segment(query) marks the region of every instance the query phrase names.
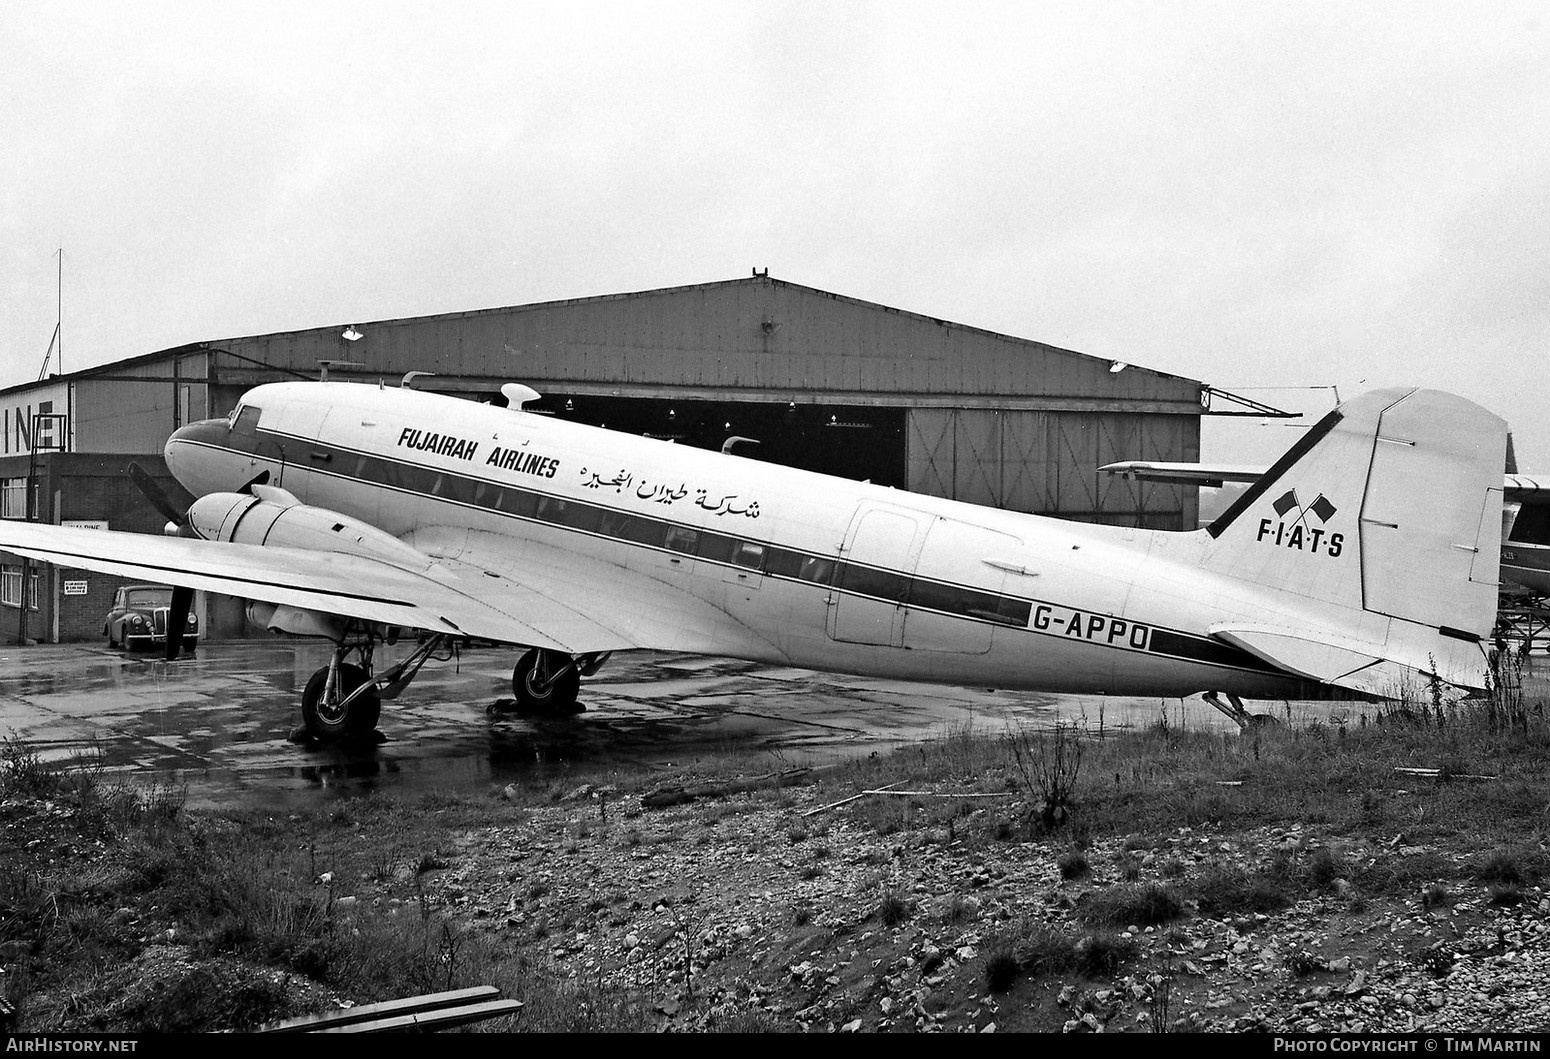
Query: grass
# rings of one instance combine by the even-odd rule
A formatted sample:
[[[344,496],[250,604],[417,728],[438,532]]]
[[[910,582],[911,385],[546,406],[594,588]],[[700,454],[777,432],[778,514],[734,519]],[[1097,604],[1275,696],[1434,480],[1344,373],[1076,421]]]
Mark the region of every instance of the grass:
[[[792,791],[758,791],[699,806],[692,826],[679,816],[641,816],[631,803],[661,775],[609,772],[607,805],[562,802],[589,778],[577,774],[518,793],[566,812],[560,824],[519,803],[442,794],[400,799],[365,797],[279,818],[260,812],[190,816],[176,788],[127,788],[105,780],[99,757],[47,764],[15,737],[0,743],[0,804],[49,806],[36,818],[6,818],[7,870],[0,873],[0,950],[12,955],[5,985],[27,1028],[248,1028],[304,1002],[273,983],[287,976],[363,1002],[488,982],[525,1001],[521,1028],[556,1031],[658,1029],[660,995],[600,984],[557,956],[567,938],[631,916],[647,920],[656,902],[679,908],[671,879],[658,892],[625,894],[605,875],[588,901],[559,901],[548,878],[510,875],[511,935],[534,942],[514,959],[446,913],[432,895],[464,862],[455,837],[495,826],[551,828],[554,873],[590,872],[593,853],[612,848],[649,862],[675,845],[707,858],[726,850],[761,851],[745,821],[778,810],[789,816],[769,844],[786,853],[792,886],[869,871],[864,904],[850,924],[836,924],[830,908],[793,893],[782,920],[811,938],[854,937],[876,928],[980,930],[984,988],[1003,993],[1032,978],[1110,979],[1138,958],[1137,944],[1115,932],[1188,920],[1269,915],[1311,895],[1398,896],[1412,908],[1441,909],[1472,893],[1502,907],[1526,900],[1545,873],[1550,730],[1537,706],[1504,716],[1447,707],[1417,724],[1294,725],[1244,734],[1192,731],[1172,723],[1102,740],[1072,732],[1040,741],[1022,733],[957,730],[929,743],[840,765],[816,779],[815,805],[890,784],[942,797],[866,797],[814,818],[796,817]],[[1057,870],[1079,929],[982,917],[979,900],[949,889],[916,909],[896,874],[901,860],[952,848],[971,859],[1005,842],[1027,847],[1026,860]],[[102,968],[134,968],[169,931],[189,955],[223,974],[222,1007],[190,1001],[184,979],[166,979],[156,994]],[[1298,834],[1313,825],[1318,841],[1282,841],[1275,852],[1194,861],[1171,845],[1181,832]],[[704,1028],[775,1028],[762,1008],[738,1010],[707,1007]],[[1293,976],[1317,970],[1313,956],[1294,952],[1286,967]],[[681,991],[696,989],[702,969],[686,953]],[[1442,767],[1451,780],[1416,779],[1399,767]],[[395,902],[343,901],[358,891],[396,893]],[[824,942],[814,939],[790,963],[810,958]],[[854,834],[888,839],[851,850]],[[1453,856],[1406,850],[1444,843]]]
[[[1114,927],[1136,926],[1140,927],[1155,926],[1172,921],[1183,913],[1183,904],[1177,894],[1166,886],[1155,883],[1124,883],[1096,894],[1081,909],[1083,919],[1088,922]]]

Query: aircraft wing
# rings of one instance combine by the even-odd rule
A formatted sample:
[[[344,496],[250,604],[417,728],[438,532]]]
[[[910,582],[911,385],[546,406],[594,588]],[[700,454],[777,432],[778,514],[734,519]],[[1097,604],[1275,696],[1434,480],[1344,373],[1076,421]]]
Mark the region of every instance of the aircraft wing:
[[[1149,481],[1219,487],[1227,483],[1252,483],[1265,473],[1267,467],[1254,465],[1232,465],[1146,461],[1122,461],[1101,466],[1098,470],[1124,478]],[[1523,501],[1536,498],[1550,498],[1550,475],[1530,475],[1513,473],[1504,475],[1503,483],[1506,499]]]
[[[574,643],[592,643],[601,633],[623,646],[746,657],[780,657],[779,650],[730,618],[728,612],[668,582],[694,557],[661,555],[662,578],[567,548],[459,527],[422,528],[403,537],[404,542],[433,559],[437,566],[479,584],[481,597],[505,610],[524,615],[555,637]],[[611,649],[605,646],[570,647],[571,652]]]
[[[279,546],[261,546],[0,520],[0,549],[56,564],[226,594],[388,624],[577,653],[634,647],[638,644],[577,609],[549,597],[541,608],[516,610],[522,599],[490,590],[490,578],[472,579],[450,565],[437,563],[420,572],[362,555]]]
[[[1238,483],[1255,482],[1267,468],[1259,466],[1213,465],[1148,461],[1123,461],[1102,466],[1098,470],[1125,478],[1149,481],[1219,487],[1229,482]]]

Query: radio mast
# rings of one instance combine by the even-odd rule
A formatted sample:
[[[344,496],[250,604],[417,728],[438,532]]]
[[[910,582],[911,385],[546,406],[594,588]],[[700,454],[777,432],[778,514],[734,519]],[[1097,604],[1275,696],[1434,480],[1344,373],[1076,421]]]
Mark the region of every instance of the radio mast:
[[[57,349],[59,361],[59,373],[63,375],[62,336],[62,271],[63,251],[61,247],[57,252],[58,262],[56,292],[56,327],[51,338],[37,381],[41,381],[47,376],[50,358]]]

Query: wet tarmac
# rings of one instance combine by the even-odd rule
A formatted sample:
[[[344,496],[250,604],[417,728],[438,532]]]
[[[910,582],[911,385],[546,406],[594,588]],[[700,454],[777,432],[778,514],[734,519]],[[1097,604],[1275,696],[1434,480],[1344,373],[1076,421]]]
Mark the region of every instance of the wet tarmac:
[[[1001,692],[824,674],[718,658],[645,652],[619,653],[581,687],[582,712],[566,717],[525,716],[510,709],[512,650],[471,648],[454,661],[431,663],[397,701],[384,702],[380,727],[386,741],[374,746],[305,746],[291,742],[301,687],[329,655],[323,644],[278,640],[201,644],[193,656],[174,661],[83,644],[0,648],[0,737],[23,741],[47,761],[90,755],[112,776],[185,788],[189,807],[258,805],[278,808],[368,791],[482,790],[528,776],[557,774],[578,765],[639,764],[668,770],[729,749],[767,754],[771,768],[821,764],[971,729],[994,734],[1015,727],[1047,728],[1064,721],[1093,730],[1149,726],[1164,716],[1172,726],[1232,728],[1232,723],[1196,696],[1185,700]],[[1250,708],[1297,720],[1325,714],[1342,704],[1263,703]],[[378,651],[379,668],[408,647]]]

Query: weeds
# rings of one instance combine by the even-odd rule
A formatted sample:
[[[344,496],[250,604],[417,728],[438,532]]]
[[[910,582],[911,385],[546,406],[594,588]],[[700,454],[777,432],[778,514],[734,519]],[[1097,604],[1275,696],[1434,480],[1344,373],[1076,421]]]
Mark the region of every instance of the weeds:
[[[1089,934],[1078,943],[1075,950],[1076,966],[1082,973],[1093,977],[1114,975],[1135,957],[1137,947],[1133,941],[1107,935]]]
[[[877,918],[887,927],[896,927],[902,925],[910,916],[910,906],[907,900],[897,892],[890,890],[884,892],[879,901],[876,911]]]
[[[1218,918],[1245,913],[1268,913],[1285,907],[1291,903],[1291,899],[1278,878],[1265,873],[1251,872],[1239,867],[1224,867],[1210,870],[1198,880],[1195,886],[1197,904],[1201,914]]]
[[[1108,891],[1095,895],[1081,910],[1083,919],[1089,922],[1113,926],[1155,926],[1178,918],[1183,912],[1182,902],[1168,887],[1154,883],[1118,885]]]
[[[1164,948],[1156,960],[1156,969],[1147,979],[1146,1012],[1149,1026],[1154,1033],[1166,1033],[1170,1028],[1172,990],[1175,974],[1173,955],[1170,949]]]
[[[1308,861],[1306,872],[1306,880],[1309,887],[1315,890],[1328,890],[1333,888],[1338,880],[1345,878],[1348,873],[1344,862],[1340,856],[1328,847],[1321,847],[1313,852]]]
[[[1527,872],[1518,854],[1508,849],[1498,849],[1493,851],[1480,863],[1475,872],[1476,876],[1481,882],[1506,886],[1519,887],[1527,881]]]
[[[63,782],[63,772],[43,761],[36,751],[13,732],[0,743],[0,789],[9,794],[24,796],[48,796],[57,790]]]
[[[1069,726],[1058,723],[1050,734],[1031,734],[1025,729],[1011,729],[1005,738],[1012,755],[1014,767],[1024,789],[1032,795],[1037,807],[1029,810],[1030,824],[1035,817],[1044,834],[1055,832],[1067,824],[1075,807],[1075,789],[1081,773],[1083,749],[1080,739]]]
[[[1062,879],[1067,881],[1071,881],[1089,876],[1091,870],[1090,863],[1086,855],[1081,849],[1073,847],[1060,855],[1057,859],[1056,863]]]
[[[985,958],[985,980],[987,989],[993,993],[1004,993],[1012,987],[1023,970],[1016,955],[1010,947],[998,946],[990,951]]]

